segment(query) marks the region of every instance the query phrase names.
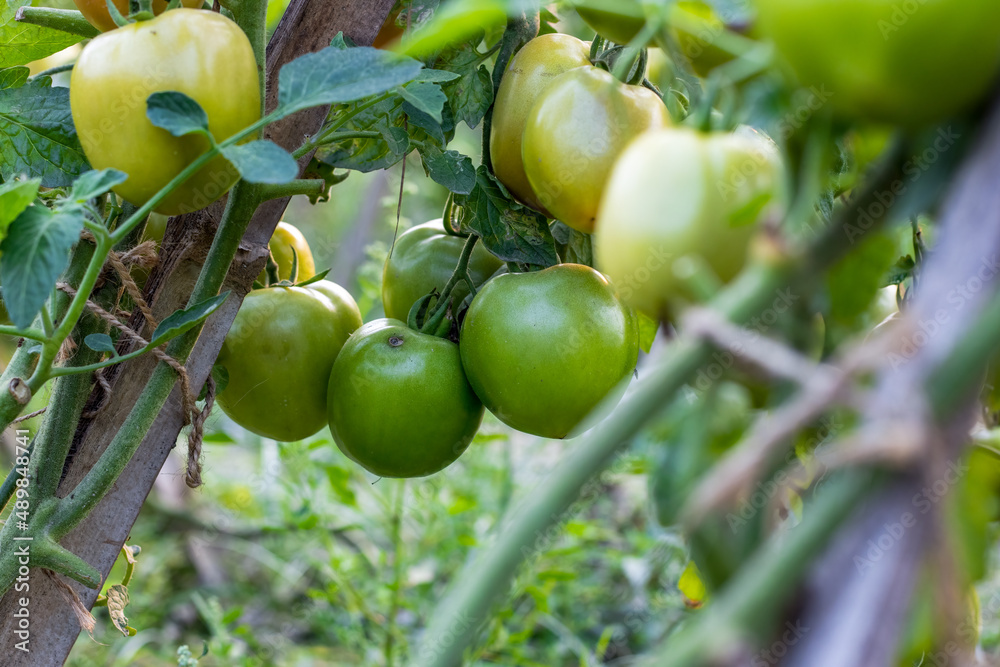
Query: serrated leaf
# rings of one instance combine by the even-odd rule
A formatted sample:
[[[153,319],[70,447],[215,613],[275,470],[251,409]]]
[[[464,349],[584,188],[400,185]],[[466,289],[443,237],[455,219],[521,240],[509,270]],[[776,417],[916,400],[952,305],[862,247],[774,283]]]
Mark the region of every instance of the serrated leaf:
[[[592,242],[591,235],[580,232],[559,221],[555,221],[550,227],[562,262],[582,264],[589,266],[594,265]]]
[[[403,126],[404,122],[401,98],[393,97],[356,113],[357,104],[337,105],[332,108],[329,117],[331,122],[338,122],[343,115],[354,114],[339,130],[346,132],[378,132],[380,136],[353,138],[331,143],[320,147],[315,154],[314,159],[331,167],[354,170],[366,173],[384,169],[399,162],[409,149],[409,138]]]
[[[128,619],[125,615],[124,611],[129,602],[129,597],[127,588],[120,584],[114,584],[108,588],[106,594],[108,611],[111,620],[117,629],[125,636],[135,636],[136,630],[128,625]]]
[[[83,214],[70,210],[55,213],[44,206],[34,205],[24,210],[10,225],[7,236],[0,245],[0,249],[3,253],[3,260],[0,264],[0,282],[3,286],[3,298],[10,317],[15,325],[22,328],[30,326],[54,287],[59,277],[68,265],[70,250],[77,241],[84,224]]]
[[[26,83],[31,70],[26,67],[19,66],[0,69],[0,89],[21,87]]]
[[[208,317],[226,300],[231,292],[227,292],[206,300],[189,308],[176,311],[161,322],[154,332],[149,345],[150,348],[156,347],[190,330]]]
[[[286,115],[302,109],[320,105],[344,103],[383,93],[412,80],[418,76],[423,66],[416,60],[370,47],[361,47],[345,49],[328,47],[320,51],[302,56],[282,67],[279,73],[279,87],[278,100],[281,113]]]
[[[467,41],[444,50],[433,63],[435,67],[458,75],[457,79],[442,86],[449,100],[449,105],[457,122],[464,122],[471,128],[475,128],[482,120],[493,101],[493,85],[490,73],[486,67],[481,64],[481,55],[477,48],[483,39],[481,33]]]
[[[68,88],[50,86],[51,79],[43,78],[17,88],[0,89],[0,179],[7,181],[19,174],[40,178],[44,187],[57,187],[69,185],[78,175],[90,169],[77,137],[70,110]]]
[[[79,204],[104,194],[109,191],[116,185],[123,183],[129,176],[123,172],[115,169],[106,169],[102,170],[92,170],[81,175],[73,184],[70,197]]]
[[[252,183],[261,183],[276,184],[287,183],[297,178],[299,171],[298,164],[290,154],[276,144],[268,140],[260,140],[228,147],[223,150],[223,154],[240,173],[243,179]]]
[[[541,215],[514,202],[507,191],[482,165],[477,171],[476,184],[471,194],[460,198],[458,203],[467,205],[469,214],[461,225],[479,235],[485,247],[493,254],[504,261],[547,267],[559,263],[555,245],[547,220]]]
[[[442,122],[442,112],[444,105],[447,101],[447,97],[437,84],[426,82],[415,82],[399,88],[399,94],[413,107],[433,118],[438,124]]]
[[[37,195],[40,184],[40,179],[32,179],[28,180],[13,180],[0,184],[0,242],[5,237],[9,226],[34,200]]]
[[[428,175],[436,182],[457,194],[470,194],[476,183],[476,169],[471,158],[453,150],[442,151],[439,147],[433,144],[425,144],[421,150],[422,163]]]
[[[93,351],[102,352],[108,352],[114,355],[117,355],[114,343],[109,335],[102,333],[94,333],[86,336],[84,340],[85,345]]]
[[[16,21],[17,11],[23,6],[31,6],[32,0],[6,0],[3,6],[0,6],[0,68],[25,65],[53,54],[81,41],[82,37],[54,29]]]
[[[208,126],[208,118],[206,113],[195,100],[183,93],[175,91],[163,91],[152,93],[147,99],[147,109],[146,114],[152,124],[168,131],[174,136],[182,136],[197,132],[207,132]]]
[[[436,143],[442,146],[446,145],[449,141],[449,137],[444,125],[446,109],[442,109],[442,122],[437,121],[433,117],[429,115],[405,101],[402,108],[408,119],[409,124],[421,130]]]

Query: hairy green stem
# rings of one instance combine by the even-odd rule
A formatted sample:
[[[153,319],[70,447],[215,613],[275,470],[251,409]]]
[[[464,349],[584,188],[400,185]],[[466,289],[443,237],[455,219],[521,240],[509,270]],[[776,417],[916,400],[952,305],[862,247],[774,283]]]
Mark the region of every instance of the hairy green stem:
[[[319,196],[323,195],[326,189],[326,182],[322,179],[297,179],[287,183],[277,184],[262,184],[257,186],[257,190],[261,201],[293,196],[298,195],[315,196]]]
[[[79,11],[39,7],[23,6],[16,12],[16,21],[54,29],[88,38],[93,38],[100,34],[100,31],[88,22]]]
[[[473,234],[468,237],[462,251],[456,268],[440,295],[433,311],[428,313],[420,330],[425,333],[433,333],[446,315],[451,302],[451,296],[455,288],[460,281],[467,281],[471,288],[471,293],[475,293],[474,285],[468,270],[468,265],[479,237]]]

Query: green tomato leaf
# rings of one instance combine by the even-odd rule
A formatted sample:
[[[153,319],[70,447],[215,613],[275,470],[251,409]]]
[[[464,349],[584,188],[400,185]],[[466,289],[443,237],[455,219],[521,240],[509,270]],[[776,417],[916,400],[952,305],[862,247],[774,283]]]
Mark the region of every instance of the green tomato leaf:
[[[450,113],[450,108],[446,107],[442,108],[442,121],[438,121],[433,117],[405,101],[402,108],[411,126],[425,133],[428,137],[441,146],[446,145],[453,134],[454,123]]]
[[[51,55],[81,41],[82,37],[58,30],[15,21],[20,7],[32,5],[32,0],[7,0],[0,8],[0,68],[24,65]]]
[[[33,179],[29,180],[13,180],[0,184],[0,242],[5,237],[9,226],[34,200],[37,195],[40,184],[40,179]]]
[[[426,173],[436,182],[457,194],[467,194],[471,193],[476,184],[476,170],[471,158],[453,150],[442,150],[435,144],[425,144],[420,150],[423,165]]]
[[[70,250],[79,238],[84,222],[82,211],[69,210],[54,212],[43,206],[35,205],[27,208],[10,224],[7,235],[0,246],[4,256],[0,266],[0,282],[3,286],[3,298],[10,317],[16,326],[23,328],[29,327],[51,293],[59,277],[68,265]]]
[[[257,140],[245,144],[226,147],[222,153],[236,168],[240,173],[243,179],[252,183],[265,183],[276,184],[287,183],[297,178],[299,171],[298,164],[290,154],[276,144],[268,140]]]
[[[231,292],[227,292],[206,300],[189,308],[176,311],[161,322],[154,332],[148,348],[157,347],[170,340],[188,331],[204,320],[223,304]]]
[[[383,93],[412,80],[418,76],[423,66],[420,62],[400,55],[368,47],[342,49],[334,47],[328,47],[320,51],[304,55],[282,67],[279,73],[278,111],[284,116],[309,107],[350,102]]]
[[[592,244],[590,235],[578,231],[559,221],[555,221],[550,227],[562,262],[582,264],[593,267],[594,262]]]
[[[441,83],[452,81],[460,77],[460,75],[453,72],[437,69],[423,69],[415,80],[418,82]]]
[[[117,357],[117,354],[114,343],[109,335],[102,333],[88,334],[84,340],[85,345],[92,350],[99,352],[108,352]]]
[[[447,101],[447,97],[438,85],[425,82],[415,82],[397,89],[402,98],[413,107],[432,118],[438,123],[442,122],[442,112],[444,105]]]
[[[105,169],[99,171],[95,170],[84,173],[74,182],[70,196],[76,203],[84,203],[89,200],[104,194],[117,185],[127,181],[128,175],[123,172],[115,169]]]
[[[829,272],[826,277],[830,298],[831,317],[837,322],[848,325],[865,312],[874,299],[878,291],[884,284],[884,280],[898,252],[897,244],[887,234],[872,234],[849,255],[836,264]]]
[[[464,122],[471,128],[475,128],[482,120],[493,101],[493,84],[489,70],[481,62],[481,55],[477,48],[484,38],[481,32],[470,40],[444,50],[434,62],[434,67],[455,73],[458,78],[443,87],[456,122]]]
[[[314,160],[330,167],[359,171],[365,173],[384,169],[399,162],[409,150],[409,137],[404,127],[404,117],[401,98],[392,97],[361,111],[356,111],[360,104],[335,105],[330,109],[329,122],[337,123],[342,116],[355,113],[339,130],[346,133],[367,132],[378,132],[376,137],[358,137],[332,142],[319,148],[315,153]]]
[[[79,142],[71,116],[68,88],[50,86],[52,80],[46,77],[17,88],[0,89],[0,176],[5,182],[20,174],[40,178],[43,187],[57,187],[69,185],[77,176],[90,168]]]
[[[208,118],[206,113],[196,101],[183,93],[175,91],[153,92],[147,99],[147,116],[153,125],[165,129],[174,136],[182,136],[196,132],[208,134]]]
[[[466,0],[462,2],[446,3],[435,11],[432,19],[416,28],[403,43],[406,53],[414,57],[423,58],[439,52],[454,43],[467,40],[486,30],[502,26],[507,20],[507,4],[502,0]]]
[[[21,87],[26,83],[31,69],[22,66],[0,69],[0,89]]]
[[[503,261],[546,267],[559,263],[553,237],[546,219],[541,215],[513,201],[506,188],[482,165],[477,171],[476,184],[471,194],[455,198],[458,203],[467,207],[469,214],[461,225],[479,236],[486,248]]]
[[[651,350],[654,341],[659,328],[659,322],[640,311],[636,311],[636,315],[638,320],[639,336],[639,344],[641,349],[648,354]]]

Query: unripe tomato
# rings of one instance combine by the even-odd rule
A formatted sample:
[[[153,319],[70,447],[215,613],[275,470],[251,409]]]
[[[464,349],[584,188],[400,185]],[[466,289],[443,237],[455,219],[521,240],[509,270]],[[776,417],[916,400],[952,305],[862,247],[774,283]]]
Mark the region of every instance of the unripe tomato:
[[[595,67],[581,67],[559,76],[538,98],[531,110],[525,127],[522,154],[526,175],[538,200],[554,217],[582,232],[592,233],[601,197],[615,161],[628,142],[644,132],[668,125],[669,118],[666,108],[658,96],[648,89],[621,83],[608,72]]]
[[[686,18],[698,28],[693,31],[674,28],[673,34],[678,45],[698,75],[705,77],[716,67],[732,60],[732,55],[714,45],[715,38],[727,28],[708,3],[695,0],[682,0],[676,3],[677,7],[685,12]],[[642,4],[637,0],[579,0],[576,9],[581,18],[600,35],[620,44],[629,44],[645,26],[646,20]]]
[[[1000,71],[1000,4],[994,0],[922,0],[908,3],[895,0],[755,0],[761,31],[770,37],[804,86],[811,86],[824,93],[831,106],[843,116],[913,126],[937,122],[960,113],[982,98],[990,89]]]
[[[463,371],[458,346],[450,341],[414,331],[398,320],[380,319],[366,324],[352,336],[339,355],[329,379],[329,422],[334,439],[344,454],[374,474],[386,477],[409,478],[434,474],[454,462],[466,449],[478,430],[484,413],[482,404],[470,387]]]
[[[198,135],[177,137],[151,124],[146,115],[146,99],[156,91],[178,91],[196,100],[207,113],[210,130],[217,141],[221,142],[261,118],[257,68],[250,42],[237,25],[218,13],[178,8],[151,20],[136,23],[98,36],[85,47],[73,70],[70,87],[70,100],[73,119],[86,156],[94,169],[115,168],[129,174],[128,180],[113,190],[136,206],[146,202],[210,147],[206,139]],[[219,198],[239,179],[235,168],[220,155],[191,177],[156,208],[158,212],[173,215],[201,209]]]
[[[104,32],[118,28],[111,17],[105,0],[72,0],[82,14],[93,26]],[[115,6],[122,15],[127,17],[129,13],[129,0],[114,0]],[[159,15],[165,10],[168,4],[168,0],[153,0],[153,13]],[[181,0],[182,6],[195,9],[202,7],[204,0]]]
[[[588,44],[570,35],[558,34],[547,34],[532,39],[511,59],[496,95],[490,138],[490,151],[495,175],[520,201],[540,211],[544,210],[531,188],[522,163],[522,142],[529,112],[535,101],[558,75],[575,68],[590,65]]]
[[[277,226],[268,244],[271,255],[278,267],[278,274],[279,280],[287,280],[293,282],[299,282],[313,277],[317,273],[313,256],[309,244],[299,229],[283,220]],[[258,277],[258,283],[267,284],[266,267]],[[292,266],[297,261],[297,274],[292,276]]]
[[[781,181],[780,160],[775,146],[767,137],[747,128],[735,133],[705,134],[689,129],[666,129],[645,135],[628,147],[616,165],[600,209],[594,243],[598,265],[612,280],[628,304],[651,315],[665,314],[669,308],[694,298],[674,270],[677,260],[688,255],[701,259],[723,283],[733,279],[744,266],[757,221],[774,212]]]
[[[384,266],[382,288],[382,297],[386,317],[406,321],[413,304],[436,288],[439,292],[445,287],[456,268],[466,240],[446,233],[442,221],[438,219],[409,229],[398,237]],[[481,244],[477,244],[470,259],[468,269],[477,287],[487,281],[501,266],[502,262],[486,250]],[[463,281],[453,291],[453,312],[469,293]]]
[[[460,345],[463,364],[472,387],[488,409],[502,421],[518,430],[548,438],[564,438],[635,368],[638,352],[638,327],[636,315],[620,301],[606,278],[592,268],[575,264],[562,264],[538,272],[500,275],[484,285],[473,300],[462,327]]]
[[[361,326],[362,320],[358,307],[348,292],[330,281],[320,281],[305,287],[273,287],[253,291],[246,297],[226,338],[217,362],[228,370],[229,382],[218,397],[218,403],[225,413],[239,425],[258,434],[281,441],[293,441],[312,436],[327,424],[327,386],[334,361],[350,334]]]

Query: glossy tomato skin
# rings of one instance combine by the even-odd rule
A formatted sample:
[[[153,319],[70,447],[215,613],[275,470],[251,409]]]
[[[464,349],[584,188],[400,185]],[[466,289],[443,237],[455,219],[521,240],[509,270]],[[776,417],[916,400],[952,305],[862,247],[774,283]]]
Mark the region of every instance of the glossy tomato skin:
[[[540,211],[545,212],[529,184],[522,160],[522,142],[529,112],[535,101],[557,76],[572,69],[590,65],[588,44],[572,36],[563,34],[547,34],[532,39],[512,58],[504,74],[496,97],[490,137],[490,152],[495,175],[518,200]]]
[[[703,134],[690,129],[666,129],[645,135],[629,146],[616,165],[600,210],[594,241],[597,266],[610,277],[627,303],[653,316],[667,314],[671,307],[693,299],[674,271],[676,261],[687,254],[700,258],[723,283],[729,281],[743,268],[757,223],[780,207],[781,166],[776,146],[765,136],[747,128],[735,133]]]
[[[317,274],[314,258],[309,245],[305,237],[299,229],[289,223],[281,221],[277,226],[268,244],[271,255],[278,267],[278,276],[280,280],[286,280],[296,282],[307,280]],[[258,283],[267,284],[266,268],[258,277]],[[297,274],[292,276],[292,268],[297,260]]]
[[[366,324],[353,335],[339,355],[329,379],[329,422],[335,440],[344,454],[374,474],[386,477],[407,478],[431,475],[447,467],[465,451],[480,425],[485,410],[470,386],[463,371],[458,346],[450,341],[414,331],[398,320],[380,319]]]
[[[656,94],[645,88],[623,84],[606,71],[595,67],[581,67],[559,76],[539,97],[530,111],[524,133],[522,156],[528,179],[539,201],[554,217],[582,232],[592,233],[600,200],[615,160],[629,142],[644,132],[666,126],[670,122],[666,107]]]
[[[195,134],[177,138],[151,124],[146,115],[146,98],[156,91],[180,91],[197,101],[208,115],[209,129],[219,142],[260,119],[260,98],[256,63],[249,40],[237,25],[220,14],[201,10],[175,9],[151,20],[137,23],[97,36],[83,50],[71,75],[70,98],[73,119],[85,154],[94,169],[115,168],[129,174],[128,180],[113,190],[136,206],[145,203],[209,147],[207,140]],[[220,156],[205,166],[155,209],[171,216],[200,209],[221,197],[235,182],[239,175],[229,162]]]
[[[246,297],[226,338],[217,363],[225,367],[229,375],[229,382],[217,399],[224,412],[239,425],[260,435],[281,441],[299,440],[313,435],[327,424],[326,395],[329,376],[335,359],[352,332],[361,327],[362,319],[356,303],[342,287],[326,280],[304,287],[273,287],[253,291]]]
[[[456,268],[466,240],[446,233],[440,219],[410,228],[398,237],[384,266],[382,288],[382,297],[386,317],[406,321],[410,310],[415,302],[435,288],[439,291],[444,288]],[[469,271],[477,287],[487,281],[503,264],[480,244],[476,245],[469,263]],[[457,307],[468,294],[468,288],[462,282],[453,293],[453,306]]]
[[[95,27],[104,32],[118,28],[111,17],[105,0],[73,0],[76,6],[87,20]],[[129,13],[129,0],[114,0],[114,4],[121,14],[127,17]],[[159,15],[165,10],[168,4],[168,0],[153,0],[153,13]],[[203,0],[182,0],[181,4],[185,7],[195,9],[202,7]]]
[[[463,364],[471,384],[488,409],[503,422],[523,432],[550,438],[564,438],[635,369],[638,352],[638,326],[635,314],[621,302],[606,278],[589,266],[565,264],[530,273],[500,275],[484,285],[472,302],[462,327],[460,343]]]
[[[966,110],[987,94],[1000,71],[1000,3],[990,0],[923,0],[908,4],[893,0],[755,0],[761,33],[771,38],[802,84],[822,92],[831,106],[845,117],[914,126],[938,122]]]

